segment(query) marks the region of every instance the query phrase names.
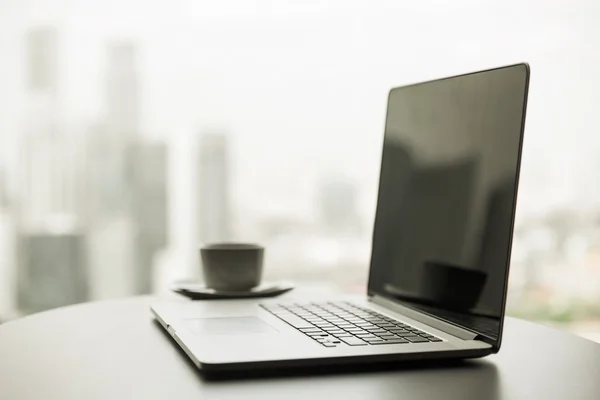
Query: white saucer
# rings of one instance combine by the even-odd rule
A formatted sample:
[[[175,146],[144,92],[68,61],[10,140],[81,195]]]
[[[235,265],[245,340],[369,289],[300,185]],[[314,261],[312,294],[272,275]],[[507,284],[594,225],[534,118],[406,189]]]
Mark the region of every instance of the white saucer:
[[[179,281],[172,285],[171,290],[195,300],[210,299],[232,299],[272,297],[285,293],[293,289],[294,285],[289,282],[265,282],[247,291],[220,291],[207,287],[203,284],[195,281]]]

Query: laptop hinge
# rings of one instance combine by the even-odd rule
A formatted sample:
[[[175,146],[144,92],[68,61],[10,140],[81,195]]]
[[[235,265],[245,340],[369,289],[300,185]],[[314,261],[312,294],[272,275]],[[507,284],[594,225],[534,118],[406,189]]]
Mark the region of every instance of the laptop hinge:
[[[476,339],[478,335],[475,333],[461,328],[455,325],[451,324],[445,322],[420,312],[401,305],[378,295],[374,295],[368,298],[374,303],[406,316],[420,322],[435,328],[448,334],[459,338],[463,340],[472,340]]]

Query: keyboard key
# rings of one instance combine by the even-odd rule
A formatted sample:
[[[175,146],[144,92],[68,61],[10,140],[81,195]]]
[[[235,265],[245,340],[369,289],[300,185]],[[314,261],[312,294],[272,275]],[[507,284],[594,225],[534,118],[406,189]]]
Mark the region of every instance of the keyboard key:
[[[323,333],[323,331],[317,328],[301,328],[300,331],[307,334],[312,333]]]
[[[429,338],[433,338],[436,337],[432,335],[427,333],[423,333],[419,335],[429,339]]]
[[[306,335],[307,335],[314,338],[321,337],[327,337],[330,335],[325,332],[316,332],[314,333],[306,333]]]
[[[387,331],[385,329],[379,328],[374,328],[376,329],[371,328],[367,328],[366,331],[376,334],[382,333],[386,333]]]
[[[328,348],[337,347],[337,345],[332,343],[320,343],[325,347],[330,347]]]
[[[332,335],[341,334],[347,333],[345,331],[337,329],[338,330],[327,330],[326,332]]]
[[[349,333],[345,332],[343,333],[339,333],[333,334],[334,336],[339,338],[346,337],[352,337],[353,335]]]
[[[393,339],[387,340],[383,343],[387,344],[396,344],[409,343],[409,341],[404,339],[398,338],[397,339]],[[380,343],[375,343],[378,344],[382,344]]]
[[[369,328],[373,329],[377,329],[378,327],[376,325],[368,323],[364,324],[359,325],[364,329],[369,329]]]
[[[355,324],[360,323],[363,321],[356,319],[347,319],[346,322],[349,323]]]
[[[415,343],[428,342],[429,340],[425,338],[418,336],[406,336],[402,338],[408,340],[411,342]]]
[[[358,330],[348,329],[345,331],[347,331],[355,335],[363,333],[369,333],[363,330]]]
[[[364,340],[370,344],[375,344],[384,343],[386,342],[382,339],[378,338],[374,339],[366,339]]]
[[[378,336],[385,339],[398,338],[398,336],[391,334],[382,334],[378,335]]]
[[[360,334],[356,336],[364,340],[371,339],[377,339],[378,337],[374,335],[370,334]]]
[[[329,336],[327,337],[323,337],[313,338],[317,341],[321,343],[330,342],[334,339],[333,337]]]
[[[342,341],[347,344],[351,346],[357,346],[366,345],[368,344],[364,341],[358,338],[354,337],[342,337],[341,340]]]
[[[294,315],[280,315],[279,318],[296,328],[298,329],[303,328],[310,328],[315,326],[309,322],[306,321],[301,318]]]

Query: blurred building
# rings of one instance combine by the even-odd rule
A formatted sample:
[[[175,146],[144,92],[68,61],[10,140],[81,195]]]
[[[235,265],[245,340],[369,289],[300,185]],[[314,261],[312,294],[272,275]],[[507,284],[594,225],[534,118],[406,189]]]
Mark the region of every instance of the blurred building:
[[[52,27],[31,29],[26,36],[27,93],[26,98],[26,106],[27,118],[20,146],[20,166],[19,211],[20,222],[28,229],[33,225],[39,225],[50,215],[76,212],[78,208],[77,195],[77,175],[78,167],[76,142],[69,136],[61,122],[58,75],[59,46],[57,29]]]
[[[87,168],[94,181],[95,191],[93,198],[96,204],[94,213],[103,217],[112,214],[120,215],[131,207],[131,187],[128,174],[130,161],[129,148],[136,143],[140,135],[140,97],[138,64],[136,47],[133,43],[124,41],[109,44],[107,50],[107,66],[105,72],[105,114],[101,122],[92,128],[88,134],[88,146],[87,153],[90,158]]]
[[[139,293],[148,293],[151,288],[153,262],[156,252],[165,247],[167,234],[166,223],[166,148],[163,143],[146,143],[141,135],[140,120],[140,87],[138,65],[138,50],[134,43],[127,41],[111,42],[107,48],[107,64],[105,72],[105,114],[101,122],[90,128],[87,135],[86,165],[88,198],[86,217],[90,231],[88,242],[92,295],[96,299]]]
[[[58,34],[58,30],[54,27],[38,27],[28,31],[26,35],[27,73],[27,88],[29,92],[40,93],[56,99],[58,92],[58,61],[59,57]]]
[[[69,226],[66,230],[50,230],[33,233],[23,233],[19,239],[19,262],[18,299],[19,309],[25,313],[32,313],[81,302],[88,300],[88,284],[85,263],[85,246],[83,233]]]
[[[93,225],[95,220],[121,215],[128,212],[131,206],[131,187],[128,173],[130,166],[129,148],[138,140],[140,133],[140,112],[139,83],[136,48],[134,44],[124,41],[109,44],[107,48],[107,60],[104,85],[104,95],[105,113],[100,121],[89,128],[86,133],[86,160],[85,165],[88,196],[87,215]]]
[[[106,115],[107,133],[118,143],[127,143],[140,134],[140,90],[137,53],[137,47],[131,42],[124,41],[112,43],[108,46],[108,60],[106,72]]]
[[[200,242],[204,243],[231,240],[231,229],[230,220],[231,216],[230,203],[230,158],[228,137],[224,134],[209,134],[201,136],[198,160],[198,190],[197,201],[199,236]]]
[[[80,149],[74,137],[66,132],[60,132],[53,125],[34,130],[28,130],[22,138],[20,150],[21,177],[18,204],[21,224],[24,229],[31,229],[43,223],[47,217],[57,214],[68,214],[79,217],[82,210],[82,199],[81,195],[82,183]]]
[[[82,166],[85,172],[85,185],[86,197],[85,218],[88,225],[93,226],[99,221],[121,215],[126,211],[128,188],[126,187],[125,166],[123,151],[109,136],[105,124],[98,123],[88,128],[85,135],[85,161]]]
[[[15,310],[16,296],[15,284],[16,282],[16,241],[15,234],[16,230],[14,217],[10,208],[4,175],[0,168],[0,320],[10,318]]]
[[[59,39],[57,28],[33,28],[26,35],[27,95],[27,120],[20,145],[20,175],[18,193],[14,208],[17,219],[16,251],[18,264],[17,287],[18,308],[25,312],[34,312],[87,300],[88,287],[84,243],[85,232],[80,223],[81,211],[80,162],[77,143],[61,121],[58,73]]]
[[[140,140],[130,146],[128,153],[130,164],[131,199],[132,205],[131,209],[136,229],[136,251],[138,259],[135,272],[137,293],[150,293],[152,286],[154,259],[158,252],[166,247],[168,242],[168,220],[167,165],[168,161],[167,157],[168,153],[166,144],[162,142],[150,142]]]
[[[130,295],[135,291],[135,267],[137,260],[135,241],[136,229],[129,205],[130,190],[127,184],[124,152],[124,148],[117,143],[108,134],[104,124],[97,124],[86,131],[86,155],[83,167],[86,176],[85,187],[86,199],[84,216],[85,224],[89,233],[86,237],[87,260],[89,269],[91,299],[97,300]]]

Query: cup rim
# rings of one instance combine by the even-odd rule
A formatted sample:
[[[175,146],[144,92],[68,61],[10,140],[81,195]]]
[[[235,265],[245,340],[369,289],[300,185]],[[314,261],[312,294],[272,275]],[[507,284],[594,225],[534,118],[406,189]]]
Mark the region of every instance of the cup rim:
[[[201,245],[200,248],[201,251],[222,250],[262,250],[265,248],[260,245],[255,243],[245,242],[216,242],[214,243],[209,243]]]

